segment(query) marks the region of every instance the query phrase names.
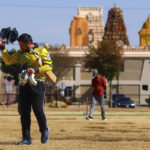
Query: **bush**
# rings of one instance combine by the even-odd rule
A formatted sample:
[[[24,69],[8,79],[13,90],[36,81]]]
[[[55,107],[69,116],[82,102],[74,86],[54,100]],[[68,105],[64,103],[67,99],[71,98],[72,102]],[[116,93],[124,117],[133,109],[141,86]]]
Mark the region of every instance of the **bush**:
[[[71,97],[71,101],[74,102],[78,101],[77,100],[76,94],[75,96],[74,93]]]
[[[68,105],[72,105],[72,101],[68,100],[67,100],[64,102]]]
[[[66,103],[65,103],[62,101],[57,101],[57,107],[60,108],[66,108],[67,107]],[[47,106],[50,107],[56,107],[56,100],[51,103],[48,103]]]
[[[145,99],[146,103],[150,106],[150,98],[146,98],[148,99]]]

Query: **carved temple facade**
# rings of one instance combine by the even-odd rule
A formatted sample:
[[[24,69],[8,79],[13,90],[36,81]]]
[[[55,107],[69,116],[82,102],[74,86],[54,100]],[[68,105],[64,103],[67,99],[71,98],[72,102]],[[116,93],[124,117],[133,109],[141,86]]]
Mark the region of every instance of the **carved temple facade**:
[[[103,9],[101,6],[100,8],[96,7],[84,7],[80,8],[79,6],[78,11],[78,15],[73,18],[75,19],[71,22],[70,29],[70,46],[97,46],[97,43],[100,41],[102,41],[104,33],[104,25],[102,17],[103,17]]]
[[[122,41],[124,44],[125,45],[129,45],[129,41],[128,39],[126,27],[124,22],[123,15],[121,10],[115,6],[115,7],[110,10],[109,11],[107,21],[105,27],[105,31],[104,35],[103,40],[118,41]]]

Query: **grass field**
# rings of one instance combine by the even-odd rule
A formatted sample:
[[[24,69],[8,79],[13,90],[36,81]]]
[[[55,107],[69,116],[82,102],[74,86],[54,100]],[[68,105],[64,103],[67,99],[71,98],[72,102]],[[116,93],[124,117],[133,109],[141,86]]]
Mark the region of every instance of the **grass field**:
[[[17,111],[17,109],[14,105],[14,107],[0,107],[0,150],[54,150],[150,150],[150,109],[148,108],[123,109],[115,108],[112,109],[108,108],[106,110],[106,114],[107,120],[102,122],[98,107],[94,113],[94,120],[91,121],[85,120],[85,116],[83,115],[84,109],[67,109],[69,108],[60,109],[44,108],[47,116],[47,123],[50,128],[50,132],[51,140],[46,144],[41,144],[40,139],[40,134],[37,123],[36,119],[33,113],[32,114],[31,137],[32,135],[33,144],[29,146],[19,146],[15,144],[21,140],[21,133],[20,118]]]

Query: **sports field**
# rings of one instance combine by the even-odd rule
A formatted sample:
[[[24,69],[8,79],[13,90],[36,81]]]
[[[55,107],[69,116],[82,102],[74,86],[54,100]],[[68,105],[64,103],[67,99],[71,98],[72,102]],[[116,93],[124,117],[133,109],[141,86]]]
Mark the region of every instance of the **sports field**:
[[[0,106],[0,150],[54,150],[150,150],[150,109],[148,108],[123,109],[115,108],[112,109],[108,108],[106,110],[106,114],[107,120],[102,122],[100,115],[98,107],[94,113],[94,120],[90,121],[85,119],[85,117],[83,114],[85,108],[79,109],[70,109],[66,108],[62,109],[49,108],[45,108],[47,117],[48,125],[50,127],[50,131],[51,140],[46,144],[41,144],[40,139],[40,133],[38,130],[38,126],[34,115],[32,113],[32,120],[31,133],[33,144],[29,146],[19,146],[15,144],[21,139],[21,133],[20,118],[17,111],[17,107],[8,107],[10,108]]]

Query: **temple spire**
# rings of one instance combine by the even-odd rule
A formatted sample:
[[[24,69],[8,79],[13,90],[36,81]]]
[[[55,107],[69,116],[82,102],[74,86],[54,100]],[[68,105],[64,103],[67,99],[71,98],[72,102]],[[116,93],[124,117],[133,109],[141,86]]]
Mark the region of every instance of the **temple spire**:
[[[78,9],[78,16],[81,16],[81,11],[79,6]]]
[[[115,0],[114,8],[117,8],[117,4]]]
[[[118,9],[120,8],[115,8],[115,7],[111,9],[110,9],[108,14],[108,18],[106,23],[104,37],[103,35],[103,40],[114,41],[121,41],[125,44],[123,45],[129,45],[129,44],[126,28],[123,17],[122,10]]]

